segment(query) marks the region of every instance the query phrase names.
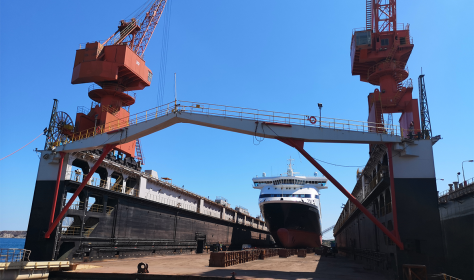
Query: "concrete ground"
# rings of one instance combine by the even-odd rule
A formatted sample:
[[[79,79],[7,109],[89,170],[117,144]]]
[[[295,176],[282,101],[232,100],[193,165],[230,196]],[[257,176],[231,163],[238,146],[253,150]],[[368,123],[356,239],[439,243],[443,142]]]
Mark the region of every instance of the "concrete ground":
[[[160,256],[92,262],[79,266],[78,270],[67,272],[72,274],[91,273],[114,273],[127,274],[136,273],[138,263],[143,262],[149,264],[149,273],[157,275],[181,275],[211,277],[230,277],[233,271],[237,279],[348,279],[354,280],[381,279],[387,279],[381,273],[364,269],[362,265],[340,256],[335,258],[329,257],[323,257],[309,253],[306,258],[299,258],[295,255],[288,258],[271,257],[264,260],[257,260],[224,268],[218,267],[209,267],[209,254]],[[75,277],[71,275],[71,280]]]

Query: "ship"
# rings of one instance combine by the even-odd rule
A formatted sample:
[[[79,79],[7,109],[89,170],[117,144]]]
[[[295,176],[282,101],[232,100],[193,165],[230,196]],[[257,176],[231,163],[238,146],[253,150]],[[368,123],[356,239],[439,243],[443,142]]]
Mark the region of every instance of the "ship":
[[[316,171],[313,177],[297,176],[293,170],[291,157],[286,176],[268,177],[263,172],[263,177],[256,177],[252,179],[254,184],[253,188],[261,190],[259,197],[259,208],[268,228],[276,243],[285,248],[311,248],[320,247],[322,243],[321,224],[321,216],[320,189],[327,189],[327,179],[324,177],[318,177]]]

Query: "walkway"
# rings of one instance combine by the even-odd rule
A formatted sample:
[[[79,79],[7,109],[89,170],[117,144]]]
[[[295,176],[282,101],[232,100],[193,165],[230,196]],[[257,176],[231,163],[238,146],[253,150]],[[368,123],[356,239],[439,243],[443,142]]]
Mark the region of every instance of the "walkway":
[[[344,143],[396,143],[401,141],[400,130],[399,126],[384,126],[379,124],[357,121],[328,118],[320,118],[311,116],[218,105],[183,101],[179,101],[177,105],[171,103],[102,125],[94,129],[74,133],[70,140],[57,148],[57,151],[71,152],[101,148],[107,144],[117,144],[129,142],[164,129],[178,123],[188,123],[255,136],[273,139],[280,138],[294,138],[309,142]],[[379,134],[375,131],[384,131]]]

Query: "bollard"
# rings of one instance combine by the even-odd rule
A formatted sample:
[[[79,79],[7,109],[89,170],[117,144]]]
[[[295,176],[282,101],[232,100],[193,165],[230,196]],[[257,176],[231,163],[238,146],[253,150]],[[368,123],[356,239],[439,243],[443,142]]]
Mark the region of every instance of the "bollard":
[[[139,263],[137,267],[138,269],[137,273],[149,273],[148,268],[148,264],[142,262],[140,263]]]

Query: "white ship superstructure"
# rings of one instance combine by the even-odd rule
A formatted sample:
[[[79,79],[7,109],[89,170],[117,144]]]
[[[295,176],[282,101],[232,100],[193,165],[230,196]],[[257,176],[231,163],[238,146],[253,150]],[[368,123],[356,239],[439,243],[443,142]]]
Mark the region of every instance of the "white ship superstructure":
[[[266,177],[265,173],[260,177],[253,178],[254,188],[261,190],[259,198],[259,207],[275,240],[282,246],[290,248],[297,247],[316,247],[320,245],[321,239],[321,225],[320,221],[321,217],[320,189],[326,189],[327,178],[323,177],[319,177],[316,172],[313,177],[299,176],[293,171],[291,160],[288,167],[286,176]]]

